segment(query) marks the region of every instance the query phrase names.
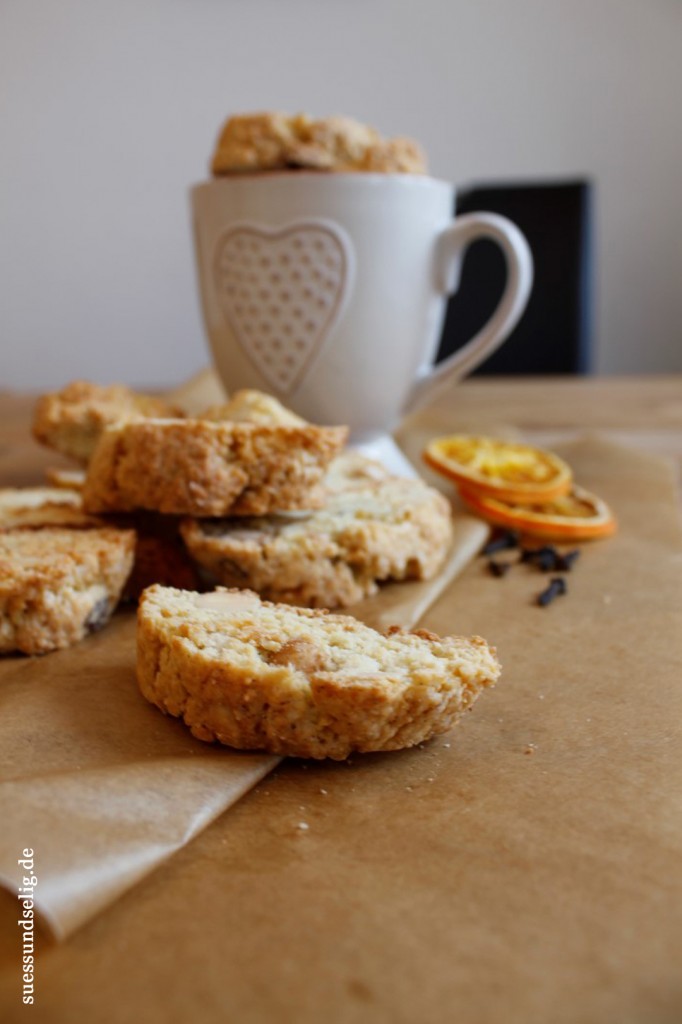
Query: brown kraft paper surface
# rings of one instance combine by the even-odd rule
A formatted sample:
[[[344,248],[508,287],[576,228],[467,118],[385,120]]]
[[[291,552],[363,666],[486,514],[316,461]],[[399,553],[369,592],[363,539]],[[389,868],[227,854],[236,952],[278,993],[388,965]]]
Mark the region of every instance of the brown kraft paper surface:
[[[357,756],[342,764],[285,761],[201,834],[60,945],[40,944],[36,982],[41,998],[33,1013],[39,1020],[172,1021],[378,1021],[555,1022],[676,1022],[682,1015],[682,983],[678,951],[682,943],[682,751],[680,747],[682,641],[680,591],[682,552],[674,482],[668,463],[594,438],[562,448],[580,483],[611,501],[621,524],[616,538],[586,545],[568,580],[568,593],[543,610],[534,601],[547,578],[529,565],[517,565],[502,579],[492,578],[475,559],[427,611],[422,625],[441,633],[481,634],[496,645],[504,668],[501,681],[450,734],[403,753]],[[187,763],[207,765],[224,753],[194,743],[181,726],[140,703],[139,740],[147,730],[160,750],[177,746]],[[21,1019],[15,907],[8,894],[2,903],[3,969],[0,991],[8,1020]],[[130,626],[124,617],[81,647],[49,658],[74,659],[53,681],[68,692],[71,673],[96,661],[107,675],[108,643],[120,650]],[[74,713],[54,693],[49,721],[66,749],[74,743]],[[118,740],[94,696],[92,713],[112,757],[119,757]],[[37,745],[32,763],[36,775],[60,758]],[[116,705],[137,704],[134,686],[121,684]],[[31,688],[31,661],[18,670]]]
[[[230,806],[278,763],[278,757],[237,752],[194,740],[182,723],[164,717],[141,697],[135,681],[135,612],[121,609],[103,630],[75,647],[38,658],[0,657],[0,820],[4,824],[0,841],[0,883],[16,894],[25,871],[18,862],[23,848],[40,849],[40,883],[35,892],[36,906],[55,937],[62,939],[144,877]],[[439,573],[430,581],[386,585],[377,596],[354,606],[351,613],[382,630],[393,624],[412,627],[463,567],[473,558],[488,536],[487,526],[469,516],[456,517],[453,544]],[[198,387],[179,390],[174,397],[204,408],[208,403],[207,382],[199,380]],[[11,469],[2,483],[12,484]]]

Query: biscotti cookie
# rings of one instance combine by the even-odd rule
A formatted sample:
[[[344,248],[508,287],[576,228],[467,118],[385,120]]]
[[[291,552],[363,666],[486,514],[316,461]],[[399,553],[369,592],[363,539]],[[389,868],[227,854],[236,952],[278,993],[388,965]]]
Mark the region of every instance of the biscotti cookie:
[[[106,525],[101,521],[84,513],[79,492],[60,488],[48,487],[28,487],[24,488],[0,488],[0,531],[20,527],[62,526],[82,527]]]
[[[211,164],[213,174],[279,169],[287,166],[286,153],[295,140],[290,116],[272,111],[268,113],[235,116],[228,119],[221,130]]]
[[[212,406],[202,413],[201,418],[218,421],[247,422],[264,425],[299,426],[308,425],[307,421],[286,407],[271,395],[255,389],[243,389],[234,393],[225,404]],[[382,464],[350,449],[346,449],[329,463],[324,482],[325,490],[329,492],[388,478],[392,475]]]
[[[183,719],[197,738],[238,748],[299,757],[343,759],[354,751],[365,752],[406,748],[450,729],[483,688],[496,682],[500,671],[494,651],[480,638],[439,637],[425,631],[406,632],[395,627],[383,635],[348,616],[267,603],[248,591],[218,590],[202,595],[154,586],[143,594],[138,611],[137,676],[142,695],[165,712]]]
[[[224,404],[212,406],[203,413],[201,418],[221,422],[248,422],[261,425],[300,426],[306,425],[307,421],[287,408],[271,395],[255,389],[243,389],[238,391]]]
[[[291,115],[275,112],[232,116],[228,119],[222,129],[211,162],[211,170],[214,175],[282,170],[288,168],[340,172],[372,171],[386,173],[427,173],[426,158],[420,146],[414,141],[402,138],[384,139],[375,129],[349,117],[339,116],[314,119],[305,114]]]
[[[41,529],[15,529],[0,533],[0,653],[18,651],[27,654],[41,654],[74,644],[105,624],[117,604],[133,563],[135,531],[104,527],[79,530],[45,526]]]
[[[143,512],[116,515],[105,518],[84,513],[80,493],[45,487],[0,489],[0,532],[20,528],[40,529],[57,526],[74,529],[89,529],[106,526],[136,532],[134,563],[121,597],[123,601],[136,600],[145,588],[154,583],[191,589],[204,589],[198,569],[189,556],[179,534],[178,518]]]
[[[375,129],[350,117],[336,116],[313,120],[304,115],[299,115],[292,120],[295,138],[286,155],[289,165],[302,168],[342,171],[347,170],[356,170],[362,166],[368,148],[380,142],[381,137]]]
[[[345,607],[377,592],[379,583],[387,580],[427,579],[433,576],[442,562],[453,538],[450,505],[444,496],[418,479],[391,478],[378,482],[352,483],[330,494],[325,507],[305,517],[272,516],[260,519],[188,519],[181,524],[181,532],[191,556],[220,583],[252,589],[271,600],[318,608]]]
[[[83,492],[84,508],[91,512],[112,512],[145,508],[165,513],[197,516],[260,515],[275,511],[320,507],[325,498],[321,482],[328,464],[346,442],[347,427],[290,426],[266,426],[249,423],[229,423],[195,419],[177,420],[147,419],[111,426],[104,432],[90,462]]]
[[[110,424],[135,417],[176,417],[181,415],[181,411],[159,398],[137,393],[122,385],[101,386],[85,381],[74,381],[60,391],[42,396],[38,401],[35,409],[32,429],[34,437],[42,443],[84,464],[88,462],[103,429]]]

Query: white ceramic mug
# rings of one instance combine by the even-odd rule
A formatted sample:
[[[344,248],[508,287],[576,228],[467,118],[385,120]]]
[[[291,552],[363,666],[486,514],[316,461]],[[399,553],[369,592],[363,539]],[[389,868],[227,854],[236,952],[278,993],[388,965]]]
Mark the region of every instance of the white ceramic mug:
[[[438,383],[466,376],[508,336],[523,311],[532,285],[532,258],[525,238],[512,222],[494,214],[478,213],[453,218],[454,188],[445,182],[422,176],[294,171],[220,178],[195,186],[191,193],[200,288],[205,324],[218,371],[228,391],[244,387],[263,389],[312,422],[349,424],[354,441],[369,441],[390,431],[402,415],[429,397]],[[499,305],[487,324],[467,345],[433,368],[448,296],[457,289],[463,249],[480,236],[492,239],[501,246],[507,262],[507,283]]]

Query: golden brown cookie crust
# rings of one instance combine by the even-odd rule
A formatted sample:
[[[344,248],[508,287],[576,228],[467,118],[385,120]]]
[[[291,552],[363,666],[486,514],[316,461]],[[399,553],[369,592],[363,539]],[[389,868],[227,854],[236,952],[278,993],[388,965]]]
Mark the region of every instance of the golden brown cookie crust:
[[[339,172],[362,172],[427,174],[426,156],[418,143],[406,138],[385,139],[373,128],[351,118],[339,115],[315,120],[306,114],[288,115],[278,111],[231,116],[221,130],[211,162],[211,170],[214,175],[263,172],[292,168]]]
[[[87,529],[75,529],[47,526],[41,529],[15,529],[0,533],[0,653],[16,651],[32,655],[70,646],[104,625],[115,608],[132,567],[135,539],[134,531],[106,527]]]
[[[191,556],[220,583],[234,587],[248,587],[269,600],[316,608],[346,607],[377,592],[381,581],[431,578],[438,571],[453,540],[450,504],[442,494],[417,479],[388,478],[380,481],[360,481],[349,474],[346,486],[330,493],[325,507],[304,517],[275,516],[266,518],[184,520],[180,530]]]
[[[143,695],[165,712],[183,719],[196,737],[205,741],[217,740],[232,747],[297,757],[342,759],[355,751],[395,750],[414,745],[450,729],[485,687],[496,683],[500,669],[494,651],[480,638],[440,638],[424,631],[406,632],[395,627],[382,635],[350,617],[268,603],[249,592],[219,589],[204,596],[153,586],[144,593],[138,610],[137,679]]]
[[[412,139],[400,137],[375,143],[367,148],[363,161],[362,170],[369,172],[382,173],[424,174],[427,172],[426,156],[421,146]]]
[[[325,498],[321,482],[328,463],[344,444],[348,433],[347,427],[288,427],[195,420],[148,420],[129,421],[106,429],[91,459],[83,492],[84,508],[90,512],[130,511],[139,507],[172,514],[200,516],[241,515],[262,515],[273,511],[320,507]]]
[[[159,398],[135,392],[123,385],[100,386],[87,381],[80,380],[72,382],[60,391],[44,395],[38,401],[35,408],[32,429],[34,437],[42,443],[86,465],[102,432],[110,424],[133,417],[154,417],[181,416],[181,411]]]

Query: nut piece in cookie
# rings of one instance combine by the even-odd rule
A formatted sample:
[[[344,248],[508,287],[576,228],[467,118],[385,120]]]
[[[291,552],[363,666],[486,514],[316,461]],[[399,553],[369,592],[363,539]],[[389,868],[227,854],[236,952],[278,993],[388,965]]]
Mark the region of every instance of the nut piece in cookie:
[[[41,529],[15,529],[0,533],[0,653],[17,651],[32,655],[70,646],[105,624],[117,604],[133,563],[135,531],[110,528],[74,529],[46,526]]]
[[[50,487],[60,489],[81,492],[85,481],[85,471],[81,469],[68,469],[51,467],[45,470],[46,478]]]
[[[182,718],[197,738],[248,750],[262,750],[295,757],[344,759],[351,753],[402,749],[450,729],[483,689],[495,683],[501,671],[494,651],[480,638],[439,637],[424,631],[407,632],[395,627],[383,635],[351,617],[263,602],[254,593],[221,589],[201,595],[155,586],[144,592],[138,609],[137,676],[142,694],[166,713]]]
[[[176,420],[149,419],[132,421],[106,428],[91,460],[83,493],[84,508],[92,512],[129,511],[140,508],[171,514],[200,516],[241,515],[260,515],[275,511],[320,507],[325,498],[321,483],[328,464],[344,445],[348,432],[346,427],[290,426],[268,426],[251,423],[219,422],[198,419]]]
[[[450,505],[444,496],[418,479],[359,480],[349,474],[346,484],[329,493],[326,506],[304,517],[273,516],[257,519],[186,519],[181,526],[182,536],[193,558],[221,584],[251,588],[270,600],[317,608],[345,607],[376,593],[382,581],[432,578],[442,563],[453,537]]]
[[[48,505],[61,505],[75,507],[79,507],[81,503],[80,495],[76,490],[63,487],[47,486],[35,486],[33,487],[14,487],[0,488],[0,515],[21,509],[38,508]]]
[[[103,521],[84,513],[80,495],[77,491],[45,486],[47,487],[4,488],[0,489],[0,531],[22,527],[65,526],[77,528],[106,525]]]
[[[181,412],[161,399],[135,392],[123,385],[100,386],[86,381],[74,381],[60,391],[42,396],[38,401],[35,409],[32,429],[34,437],[42,443],[83,464],[88,462],[101,433],[110,424],[135,417],[155,417],[180,416]]]

